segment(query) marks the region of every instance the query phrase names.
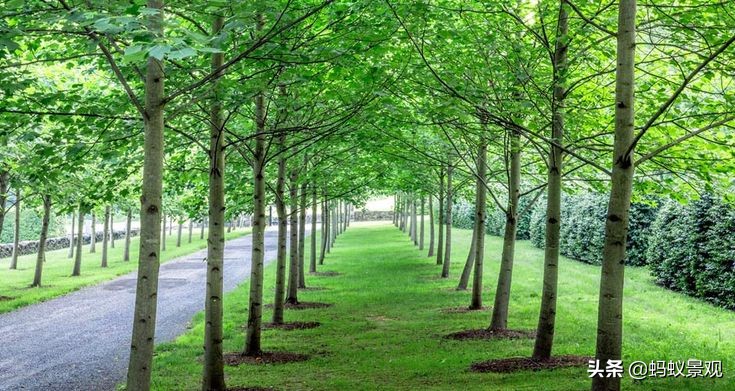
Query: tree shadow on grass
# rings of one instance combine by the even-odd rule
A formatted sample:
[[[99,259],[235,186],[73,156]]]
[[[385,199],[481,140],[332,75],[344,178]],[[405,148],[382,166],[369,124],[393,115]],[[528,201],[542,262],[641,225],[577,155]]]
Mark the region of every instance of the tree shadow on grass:
[[[224,355],[224,361],[227,366],[237,366],[243,364],[257,365],[270,364],[285,364],[295,362],[301,362],[309,359],[308,355],[304,354],[280,351],[274,351],[270,352],[263,352],[258,355],[251,356],[240,353],[230,353]]]
[[[534,338],[536,333],[535,330],[518,330],[508,329],[494,330],[487,328],[489,329],[474,329],[464,330],[446,335],[444,338],[456,340],[498,340],[529,339]]]
[[[321,324],[318,322],[308,322],[292,321],[294,322],[272,323],[267,323],[263,324],[262,329],[275,329],[287,331],[300,330],[318,328]]]
[[[593,357],[570,355],[563,356],[553,356],[549,359],[543,360],[526,357],[519,357],[498,359],[475,363],[471,364],[470,371],[475,372],[509,373],[529,370],[533,371],[580,366],[586,366]]]

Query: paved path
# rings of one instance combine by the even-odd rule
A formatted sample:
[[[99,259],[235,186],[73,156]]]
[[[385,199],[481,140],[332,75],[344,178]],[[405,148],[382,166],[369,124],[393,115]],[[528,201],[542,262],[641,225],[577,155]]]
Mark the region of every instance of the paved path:
[[[124,381],[127,367],[134,305],[136,273],[131,273],[111,281],[75,292],[65,296],[0,315],[0,390],[113,390],[117,383]],[[160,269],[156,337],[156,343],[168,341],[183,333],[192,317],[204,308],[206,265],[205,261],[206,249],[163,264]],[[251,239],[249,235],[226,242],[225,250],[224,285],[226,291],[231,290],[250,275]],[[275,260],[277,239],[275,230],[267,230],[265,263]]]

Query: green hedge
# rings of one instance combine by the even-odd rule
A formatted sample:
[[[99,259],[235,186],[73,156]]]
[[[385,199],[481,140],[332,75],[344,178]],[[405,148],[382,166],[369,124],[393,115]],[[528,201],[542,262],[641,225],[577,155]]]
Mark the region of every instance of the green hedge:
[[[735,208],[718,201],[708,195],[701,199],[684,206],[672,201],[664,204],[652,226],[652,233],[647,254],[652,273],[658,283],[668,288],[700,298],[726,308],[735,309]]]
[[[602,254],[604,243],[604,228],[607,211],[607,195],[588,193],[575,195],[563,195],[561,205],[560,252],[566,256],[587,263],[600,265],[602,261]],[[656,215],[657,207],[644,203],[635,203],[631,206],[626,265],[641,266],[647,264],[646,255],[651,224]],[[544,248],[545,241],[546,201],[541,199],[535,206],[531,214],[530,231],[530,238],[535,247]]]
[[[40,235],[42,216],[34,209],[23,209],[21,206],[20,223],[20,240],[38,240]],[[13,243],[14,229],[15,210],[11,208],[5,217],[2,233],[0,236],[0,243]],[[64,228],[64,216],[56,216],[52,214],[49,224],[49,231],[48,235],[50,238],[63,235],[65,231]]]
[[[459,228],[466,229],[470,229],[474,228],[474,222],[475,212],[474,205],[464,201],[454,203],[452,212],[453,226]],[[486,232],[491,235],[500,236],[504,235],[506,217],[504,213],[493,203],[487,212],[486,225]],[[530,238],[530,231],[531,213],[534,208],[526,208],[532,200],[527,197],[523,197],[520,202],[520,208],[521,214],[518,221],[517,238],[521,240],[526,240]]]
[[[673,201],[664,202],[660,207],[645,203],[632,203],[630,214],[626,264],[639,266],[648,264],[658,284],[730,309],[735,309],[735,207],[719,201],[710,196],[706,196],[685,206]],[[604,230],[608,196],[600,194],[564,194],[562,198],[561,215],[560,252],[567,257],[591,264],[601,264],[604,241]],[[546,199],[539,199],[530,211],[519,220],[527,219],[527,228],[519,229],[519,240],[524,229],[534,246],[543,248],[545,244]],[[455,205],[455,222],[459,228],[472,228],[474,209],[470,203]],[[496,208],[488,212],[487,233],[498,236],[503,236],[505,220],[504,214]]]

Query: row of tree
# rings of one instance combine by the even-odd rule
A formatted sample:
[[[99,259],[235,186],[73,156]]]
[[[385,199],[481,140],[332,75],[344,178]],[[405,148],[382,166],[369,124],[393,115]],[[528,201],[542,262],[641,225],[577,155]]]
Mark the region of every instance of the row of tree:
[[[628,207],[635,187],[640,191],[679,194],[695,193],[702,183],[724,194],[731,185],[733,102],[732,72],[733,4],[687,0],[673,7],[664,2],[646,2],[644,13],[637,13],[635,0],[606,4],[553,1],[500,3],[448,1],[438,3],[308,0],[235,5],[209,1],[166,4],[161,0],[97,4],[64,0],[13,2],[3,12],[0,35],[3,122],[1,172],[17,175],[43,199],[54,198],[71,209],[94,202],[121,204],[118,198],[140,196],[140,256],[127,387],[132,390],[150,389],[163,215],[176,199],[197,217],[207,214],[208,236],[204,390],[224,389],[222,338],[222,273],[225,221],[241,214],[252,215],[253,237],[248,323],[243,354],[261,355],[264,237],[267,205],[274,202],[279,219],[278,304],[297,301],[298,285],[304,276],[305,216],[321,209],[323,233],[319,261],[332,244],[346,205],[359,205],[373,193],[398,194],[402,225],[411,227],[413,237],[420,242],[412,209],[440,209],[435,256],[447,278],[451,259],[451,205],[456,198],[475,199],[474,251],[465,266],[464,287],[474,269],[471,308],[482,307],[485,204],[493,201],[506,215],[503,251],[491,325],[493,330],[506,330],[519,209],[546,194],[545,258],[541,308],[533,357],[540,360],[551,358],[555,325],[562,188],[597,189],[610,195],[603,262],[597,359],[620,359],[622,343],[622,292]],[[595,378],[593,389],[619,390],[619,378]],[[286,260],[286,225],[290,226],[290,257]],[[311,251],[310,271],[316,271],[316,251]],[[634,105],[633,96],[635,87],[642,91]]]

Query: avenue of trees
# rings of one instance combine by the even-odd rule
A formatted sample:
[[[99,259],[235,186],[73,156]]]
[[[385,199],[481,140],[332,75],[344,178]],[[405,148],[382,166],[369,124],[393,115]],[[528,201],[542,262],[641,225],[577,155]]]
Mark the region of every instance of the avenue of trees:
[[[281,0],[272,2],[7,0],[0,14],[0,228],[12,212],[28,207],[43,211],[35,286],[42,286],[43,248],[52,211],[58,216],[76,216],[77,238],[85,215],[94,217],[107,247],[110,216],[115,213],[140,220],[140,247],[127,390],[150,389],[162,231],[189,229],[207,224],[207,272],[202,390],[225,390],[223,338],[223,266],[225,231],[232,224],[252,224],[252,260],[244,344],[237,356],[260,357],[262,352],[264,233],[271,204],[279,224],[273,323],[285,323],[283,306],[299,304],[298,288],[306,286],[349,221],[352,209],[376,194],[395,196],[394,221],[437,266],[440,278],[456,278],[471,310],[493,305],[487,331],[498,335],[512,331],[511,284],[520,217],[542,205],[544,269],[532,360],[552,360],[556,319],[561,231],[566,193],[595,192],[606,200],[595,358],[602,362],[621,359],[624,273],[631,204],[654,196],[685,204],[707,191],[725,204],[733,202],[735,154],[735,3],[692,0],[669,2],[542,0],[497,1]],[[473,242],[470,254],[455,254],[451,245],[454,206],[460,201],[472,203]],[[488,211],[501,211],[503,246],[501,259],[483,259]],[[620,390],[620,377],[594,377],[592,390]],[[482,281],[485,261],[501,264],[497,281]],[[80,274],[81,241],[77,241],[76,258],[70,275]],[[449,275],[451,262],[465,262],[461,276]],[[490,283],[496,294],[487,298]]]

